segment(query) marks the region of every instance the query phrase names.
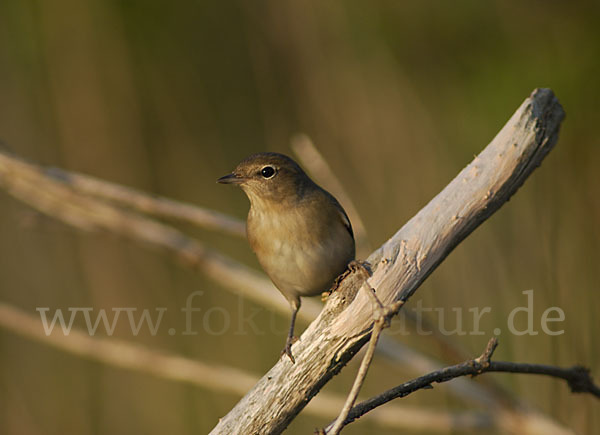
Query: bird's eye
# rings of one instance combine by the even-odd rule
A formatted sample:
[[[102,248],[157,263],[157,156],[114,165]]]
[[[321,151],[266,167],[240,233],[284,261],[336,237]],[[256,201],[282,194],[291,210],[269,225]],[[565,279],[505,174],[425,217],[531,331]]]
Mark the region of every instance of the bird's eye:
[[[274,176],[275,174],[275,170],[273,167],[269,166],[266,166],[261,169],[260,174],[266,179],[268,179]]]

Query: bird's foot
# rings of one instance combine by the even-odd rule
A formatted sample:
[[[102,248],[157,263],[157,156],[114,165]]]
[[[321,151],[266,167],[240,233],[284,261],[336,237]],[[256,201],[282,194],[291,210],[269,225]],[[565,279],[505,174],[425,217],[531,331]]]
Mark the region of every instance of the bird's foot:
[[[372,276],[371,266],[369,262],[361,260],[353,260],[348,263],[346,270],[335,279],[333,284],[329,291],[322,293],[321,298],[324,302],[341,284],[344,279],[349,275],[353,273],[360,272],[363,276],[365,280]]]
[[[294,336],[290,336],[287,340],[284,348],[281,352],[280,356],[287,355],[292,363],[295,364],[295,359],[292,353],[291,348],[293,344],[297,341],[298,341],[298,338]]]
[[[348,269],[350,273],[354,273],[359,272],[363,274],[365,279],[366,279],[372,276],[371,264],[367,261],[359,260],[352,260],[348,265]]]

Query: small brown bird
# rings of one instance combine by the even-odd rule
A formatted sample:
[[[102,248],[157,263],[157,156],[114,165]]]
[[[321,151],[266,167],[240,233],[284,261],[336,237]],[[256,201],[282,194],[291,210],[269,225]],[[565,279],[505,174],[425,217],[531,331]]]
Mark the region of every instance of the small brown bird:
[[[291,347],[294,342],[294,328],[296,316],[301,304],[300,296],[313,296],[329,289],[339,275],[343,273],[355,255],[355,242],[350,221],[343,208],[333,196],[313,182],[294,160],[284,155],[270,152],[251,155],[240,163],[231,174],[219,178],[217,182],[227,184],[238,184],[245,192],[251,203],[247,221],[247,235],[250,245],[266,273],[289,302],[292,310],[292,319],[284,351],[294,363]]]

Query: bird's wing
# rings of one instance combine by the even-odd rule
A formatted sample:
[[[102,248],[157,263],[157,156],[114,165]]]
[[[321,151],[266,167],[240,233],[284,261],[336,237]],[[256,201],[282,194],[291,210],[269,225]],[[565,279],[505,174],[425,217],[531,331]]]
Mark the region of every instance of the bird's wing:
[[[350,220],[347,215],[345,211],[338,201],[334,199],[334,203],[342,221],[342,222],[346,228],[353,239],[354,239],[354,236],[352,226]]]

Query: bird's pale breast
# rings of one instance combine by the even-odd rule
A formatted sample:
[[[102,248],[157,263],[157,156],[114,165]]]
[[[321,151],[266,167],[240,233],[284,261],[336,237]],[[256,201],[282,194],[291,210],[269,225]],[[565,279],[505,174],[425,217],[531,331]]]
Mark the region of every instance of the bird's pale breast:
[[[328,289],[336,277],[344,271],[347,265],[354,257],[354,240],[342,222],[339,212],[332,204],[325,207],[251,207],[247,224],[248,237],[261,265],[281,292],[289,299],[295,299],[299,296],[315,295]]]

